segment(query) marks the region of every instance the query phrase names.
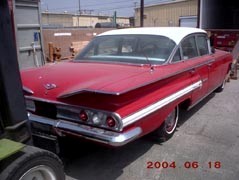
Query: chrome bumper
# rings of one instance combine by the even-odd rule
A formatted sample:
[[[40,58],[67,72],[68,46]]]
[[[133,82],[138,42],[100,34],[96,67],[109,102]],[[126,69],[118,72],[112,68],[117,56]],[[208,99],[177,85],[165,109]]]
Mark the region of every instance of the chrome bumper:
[[[74,133],[83,138],[109,145],[117,147],[117,146],[121,146],[131,141],[136,138],[142,133],[142,129],[140,127],[136,127],[127,131],[128,132],[121,133],[109,131],[103,129],[92,127],[85,125],[75,123],[59,119],[56,120],[40,116],[39,116],[29,113],[28,115],[30,121],[39,123],[52,126],[52,127],[61,132],[69,132]]]

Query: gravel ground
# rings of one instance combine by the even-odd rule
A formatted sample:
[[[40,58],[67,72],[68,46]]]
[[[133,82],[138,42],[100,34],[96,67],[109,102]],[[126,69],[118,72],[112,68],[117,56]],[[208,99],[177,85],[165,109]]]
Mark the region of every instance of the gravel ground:
[[[226,84],[225,90],[220,93],[213,93],[188,112],[181,112],[180,124],[175,134],[169,141],[162,143],[157,142],[148,136],[135,141],[125,146],[119,148],[113,149],[86,143],[76,143],[68,147],[68,151],[64,155],[65,168],[68,180],[78,179],[81,180],[137,180],[215,180],[238,180],[239,176],[239,80],[231,80],[231,82]]]

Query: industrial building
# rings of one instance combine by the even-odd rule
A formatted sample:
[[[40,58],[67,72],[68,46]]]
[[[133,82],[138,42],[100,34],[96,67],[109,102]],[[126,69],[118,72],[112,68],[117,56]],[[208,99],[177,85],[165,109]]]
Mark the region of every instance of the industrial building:
[[[106,23],[112,22],[113,17],[112,16],[92,15],[80,14],[82,15],[77,14],[67,13],[60,13],[46,12],[42,12],[42,26],[45,27],[50,27],[52,28],[57,27],[55,28],[62,27],[96,27],[94,26],[98,23]],[[121,27],[129,27],[130,24],[129,19],[128,17],[116,17],[116,23]]]
[[[176,0],[172,1],[167,1],[159,3],[153,5],[145,6],[144,11],[144,26],[152,27],[155,26],[183,26],[196,27],[197,25],[198,4],[198,0]],[[136,26],[140,26],[140,7],[135,8],[135,24]]]

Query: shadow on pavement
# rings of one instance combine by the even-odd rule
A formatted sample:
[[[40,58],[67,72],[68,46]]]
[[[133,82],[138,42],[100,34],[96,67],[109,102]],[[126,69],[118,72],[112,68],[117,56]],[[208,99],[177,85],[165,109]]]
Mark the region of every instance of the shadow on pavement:
[[[147,140],[147,137],[145,137],[140,139],[126,145],[122,147],[114,148],[105,147],[95,144],[80,141],[76,139],[70,139],[65,140],[63,150],[64,151],[61,156],[65,164],[65,171],[67,175],[73,178],[83,180],[105,180],[105,179],[109,180],[113,180],[120,176],[123,172],[125,167],[132,163],[137,159],[147,152],[154,144],[153,142]]]

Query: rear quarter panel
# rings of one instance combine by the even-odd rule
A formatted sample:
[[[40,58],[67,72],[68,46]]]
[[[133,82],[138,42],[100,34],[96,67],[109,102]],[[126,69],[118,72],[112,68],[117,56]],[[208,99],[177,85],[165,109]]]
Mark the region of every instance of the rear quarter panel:
[[[191,85],[192,83],[191,79],[191,75],[189,71],[190,68],[187,63],[183,62],[178,63],[166,65],[160,67],[156,67],[153,72],[149,72],[151,76],[159,76],[160,73],[168,74],[168,77],[164,78],[141,87],[131,92],[121,96],[121,101],[127,101],[132,97],[133,101],[129,103],[119,107],[116,112],[120,115],[123,119],[132,114],[144,109],[149,106],[159,101],[164,99],[177,92]],[[186,100],[191,98],[191,92],[186,94],[169,103],[139,120],[128,126],[123,130],[127,130],[133,126],[140,126],[143,131],[143,135],[148,133],[158,128],[162,124],[164,120],[168,115],[177,105]]]
[[[223,51],[219,50],[215,50],[217,51],[213,54],[212,53],[212,58],[215,60],[209,70],[209,92],[211,92],[221,85],[223,82],[228,72],[229,72],[232,61],[232,57],[230,53]]]

